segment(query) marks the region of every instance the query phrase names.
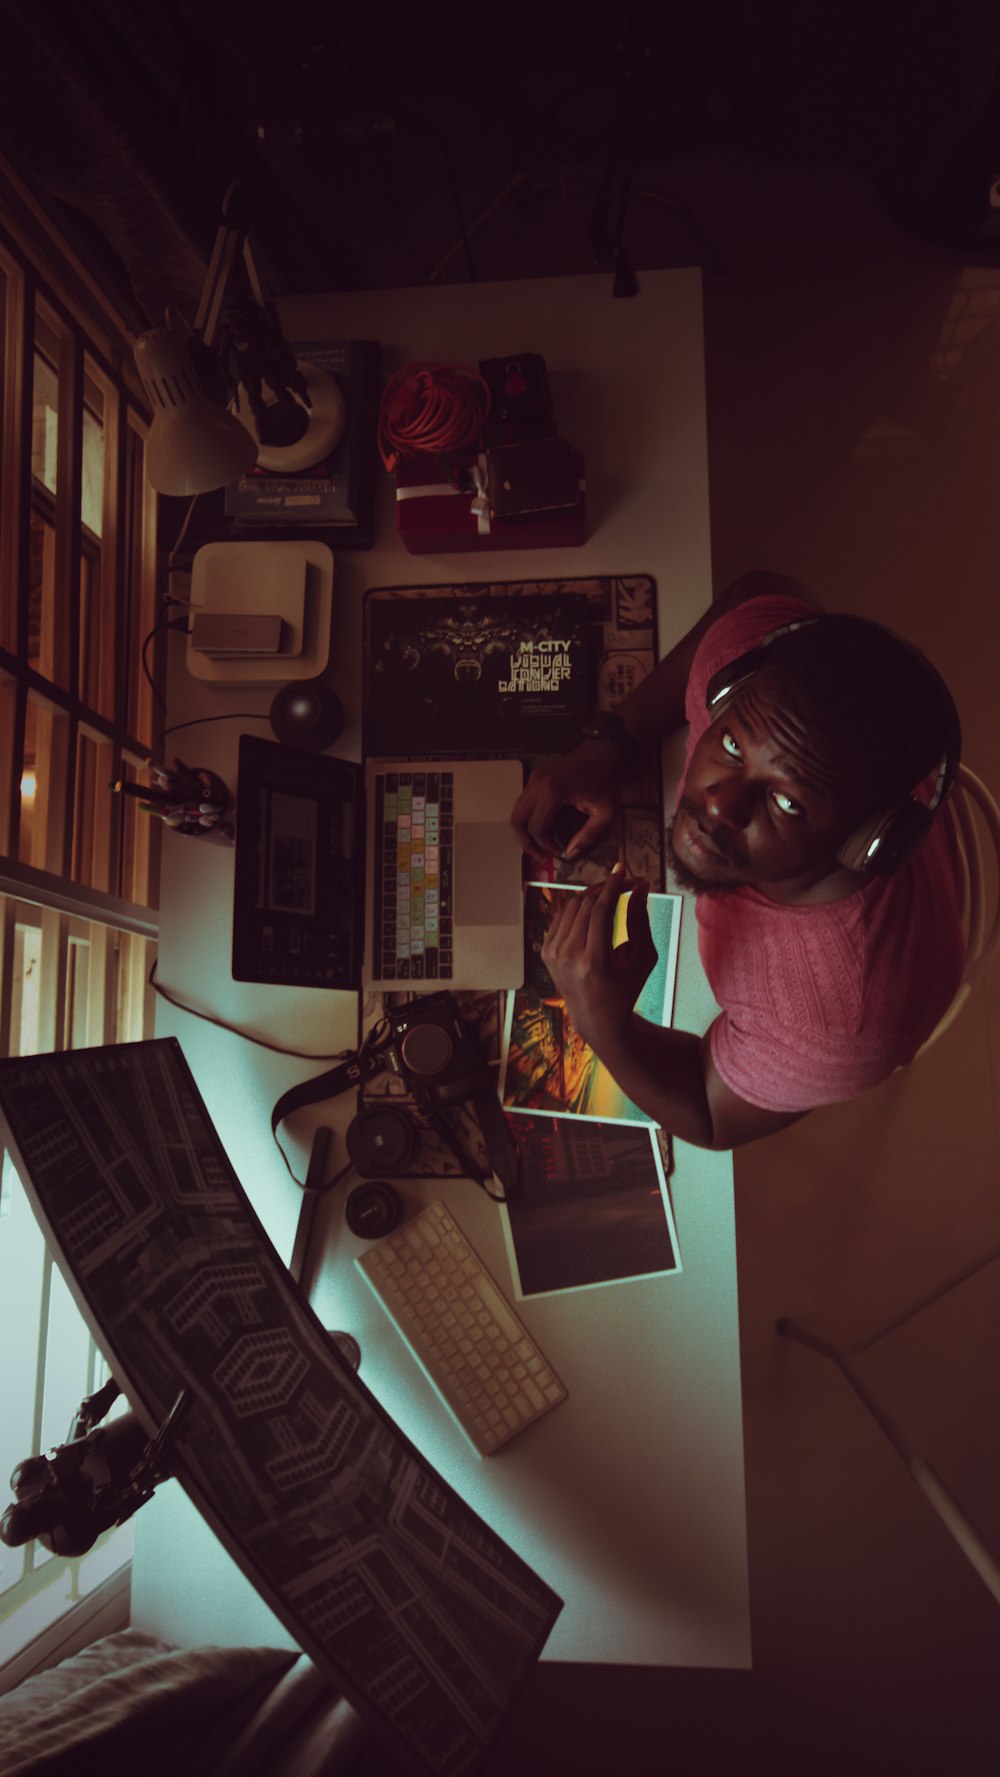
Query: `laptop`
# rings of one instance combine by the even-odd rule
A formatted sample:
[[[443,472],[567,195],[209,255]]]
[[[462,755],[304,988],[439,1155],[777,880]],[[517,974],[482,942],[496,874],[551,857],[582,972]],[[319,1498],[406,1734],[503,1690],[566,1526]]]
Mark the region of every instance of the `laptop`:
[[[524,973],[522,855],[508,817],[524,781],[520,760],[371,761],[364,770],[354,763],[244,735],[240,739],[233,928],[234,979],[331,988],[366,987],[383,991],[498,990],[521,985]]]

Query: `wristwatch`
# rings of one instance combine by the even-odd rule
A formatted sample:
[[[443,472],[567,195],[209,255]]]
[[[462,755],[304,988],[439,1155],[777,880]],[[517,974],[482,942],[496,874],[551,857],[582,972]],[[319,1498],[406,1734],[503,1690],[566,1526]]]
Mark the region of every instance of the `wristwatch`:
[[[597,711],[580,729],[580,740],[590,739],[605,740],[611,743],[619,753],[625,770],[630,771],[637,765],[642,757],[644,749],[631,733],[616,711]]]

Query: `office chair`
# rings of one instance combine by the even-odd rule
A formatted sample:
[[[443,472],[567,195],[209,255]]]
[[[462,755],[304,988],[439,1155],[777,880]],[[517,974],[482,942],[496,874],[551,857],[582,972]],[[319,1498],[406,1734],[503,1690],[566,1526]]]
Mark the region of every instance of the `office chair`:
[[[1000,1243],[921,1297],[880,1328],[846,1346],[819,1336],[788,1317],[778,1320],[775,1331],[834,1361],[905,1463],[918,1486],[996,1600],[1000,1604],[1000,1563],[984,1542],[982,1536],[930,1463],[919,1453],[852,1360],[1000,1258]],[[1000,949],[1000,809],[983,783],[967,766],[961,765],[946,813],[952,824],[960,873],[960,901],[966,936],[966,956],[962,982],[950,1006],[917,1054],[922,1055],[950,1026],[967,1001],[971,988]],[[992,873],[983,855],[979,829],[980,820],[992,842],[996,861]],[[991,891],[994,901],[992,920],[988,922],[987,903]]]
[[[944,817],[950,820],[960,874],[960,904],[966,935],[966,954],[962,982],[949,1007],[917,1053],[921,1056],[950,1027],[968,999],[972,986],[990,964],[1000,947],[1000,809],[987,787],[967,766],[961,763]],[[993,915],[987,931],[987,902],[991,884],[979,832],[980,821],[993,848],[995,868],[992,878]]]
[[[834,1361],[907,1467],[909,1473],[998,1604],[1000,1600],[1000,1562],[986,1544],[979,1530],[929,1461],[921,1455],[854,1362],[855,1355],[863,1353],[925,1309],[1000,1258],[1000,1243],[968,1264],[875,1331],[845,1346],[816,1334],[788,1317],[777,1320],[775,1331]]]

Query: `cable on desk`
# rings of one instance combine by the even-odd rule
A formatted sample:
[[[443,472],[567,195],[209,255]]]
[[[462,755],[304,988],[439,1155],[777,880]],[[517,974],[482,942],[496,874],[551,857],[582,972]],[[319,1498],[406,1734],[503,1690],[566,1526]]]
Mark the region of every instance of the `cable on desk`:
[[[158,959],[154,958],[147,979],[154,992],[178,1009],[274,1053],[311,1061],[334,1061],[344,1063],[375,1052],[381,1045],[384,1034],[382,1019],[372,1027],[359,1050],[351,1049],[330,1053],[316,1054],[294,1050],[271,1042],[194,1007],[181,1000],[162,987],[156,978]],[[292,1169],[289,1159],[274,1129],[273,1138],[291,1178],[300,1189],[306,1190],[306,1182],[299,1179]],[[348,1173],[354,1164],[351,1160],[322,1188],[329,1189]]]
[[[392,375],[383,389],[378,416],[378,450],[385,469],[391,474],[401,456],[446,454],[467,449],[477,442],[490,410],[490,389],[477,369],[464,366],[450,366],[434,362],[418,362],[405,366]]]
[[[425,1105],[423,1108],[426,1116],[444,1144],[461,1166],[464,1174],[474,1183],[493,1201],[499,1203],[505,1203],[509,1201],[507,1194],[499,1195],[491,1190],[486,1182],[486,1178],[462,1148],[443,1115],[431,1106]],[[518,1159],[518,1175],[520,1180],[520,1159]]]
[[[186,633],[188,629],[188,618],[173,617],[162,621],[154,625],[147,634],[142,642],[140,654],[142,669],[155,699],[162,710],[166,711],[166,702],[150,671],[147,658],[147,649],[150,642],[159,633],[167,629],[179,630]]]
[[[174,996],[160,984],[156,977],[158,959],[154,958],[147,979],[154,992],[177,1008],[215,1026],[275,1053],[312,1061],[347,1061],[357,1052],[351,1049],[337,1052],[318,1054],[299,1051],[278,1045],[196,1008]]]
[[[228,712],[221,714],[201,717],[170,725],[162,730],[162,737],[189,727],[217,721],[228,721],[236,719],[270,722],[270,712],[257,711],[255,712]]]

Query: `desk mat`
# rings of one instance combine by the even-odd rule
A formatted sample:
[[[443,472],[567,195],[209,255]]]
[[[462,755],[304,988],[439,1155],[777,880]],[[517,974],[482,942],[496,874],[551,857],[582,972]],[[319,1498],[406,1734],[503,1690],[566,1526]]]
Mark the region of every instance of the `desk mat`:
[[[530,769],[575,744],[581,725],[593,709],[612,710],[651,670],[657,658],[656,583],[650,575],[637,575],[372,588],[364,599],[363,750],[365,757],[518,757]],[[585,883],[602,880],[620,855],[632,874],[648,878],[653,891],[663,888],[662,783],[658,760],[643,776],[625,787],[622,808],[606,839],[585,859],[559,865],[555,880]]]
[[[529,771],[554,753],[570,749],[592,709],[613,710],[651,670],[657,659],[656,580],[640,574],[372,588],[364,599],[363,751],[366,757],[519,757]],[[606,839],[585,858],[553,863],[552,881],[585,885],[603,880],[621,855],[629,871],[662,891],[664,880],[662,782],[658,759],[641,778],[625,787],[622,806]],[[462,1176],[464,1169],[394,1074],[380,1073],[368,1078],[359,1097],[363,1108],[389,1101],[412,1117],[421,1134],[410,1176]],[[462,1016],[479,1037],[491,1064],[500,1067],[507,996],[493,992],[455,994]],[[461,1151],[483,1172],[489,1172],[488,1154],[474,1113],[459,1105],[452,1114],[453,1131]],[[362,995],[360,1017],[362,1037],[378,1021],[386,1005],[405,1003],[410,993]],[[670,1137],[655,1131],[665,1171],[671,1168]],[[526,859],[525,877],[539,875],[539,865]]]
[[[428,1777],[472,1777],[537,1659],[563,1604],[545,1581],[459,1497],[397,1427],[324,1330],[269,1240],[229,1162],[176,1038],[0,1060],[0,1130],[67,1284],[147,1435],[162,1424],[185,1387],[188,1399],[169,1465],[220,1541],[299,1645],[389,1743],[390,1762]]]

